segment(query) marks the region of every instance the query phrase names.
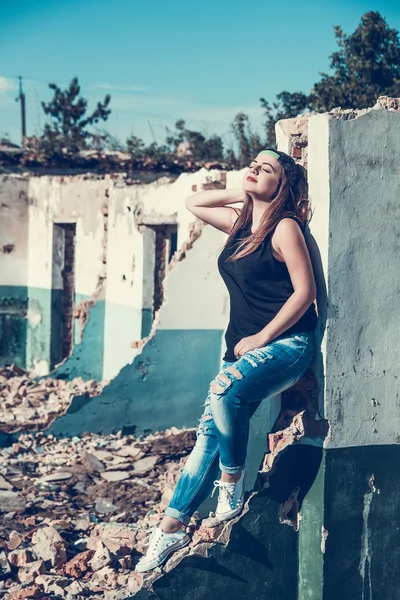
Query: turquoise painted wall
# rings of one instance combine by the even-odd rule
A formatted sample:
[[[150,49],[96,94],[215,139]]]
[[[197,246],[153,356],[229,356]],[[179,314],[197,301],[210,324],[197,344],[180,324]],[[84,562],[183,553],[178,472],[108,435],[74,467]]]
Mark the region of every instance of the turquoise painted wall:
[[[105,434],[123,429],[125,431],[134,430],[138,432],[163,430],[171,426],[192,427],[196,425],[208,392],[209,383],[219,371],[222,330],[160,330],[144,347],[142,353],[134,358],[133,363],[125,366],[103,391],[100,395],[92,398],[78,396],[74,398],[66,414],[58,418],[47,432],[60,436],[79,435],[87,431]]]
[[[28,305],[28,292],[26,286],[0,286],[0,365],[15,364],[20,367],[24,367],[26,363],[27,321],[26,317]]]
[[[81,329],[77,320],[75,320],[74,335],[74,343],[72,353],[61,365],[51,372],[51,377],[70,380],[76,377],[81,377],[86,380],[91,379],[101,380],[103,375],[104,333],[105,307],[105,302],[99,299],[94,306],[90,308],[88,318],[84,327],[82,339],[81,338]],[[81,302],[90,300],[90,297],[82,294],[75,294],[75,307]]]

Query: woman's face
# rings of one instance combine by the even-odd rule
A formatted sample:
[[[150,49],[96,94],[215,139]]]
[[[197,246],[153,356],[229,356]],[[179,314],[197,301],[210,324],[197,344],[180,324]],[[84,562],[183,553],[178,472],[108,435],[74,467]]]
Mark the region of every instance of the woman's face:
[[[278,160],[267,154],[259,154],[250,164],[244,175],[242,188],[254,198],[267,201],[271,199],[278,186],[281,172],[281,166]]]

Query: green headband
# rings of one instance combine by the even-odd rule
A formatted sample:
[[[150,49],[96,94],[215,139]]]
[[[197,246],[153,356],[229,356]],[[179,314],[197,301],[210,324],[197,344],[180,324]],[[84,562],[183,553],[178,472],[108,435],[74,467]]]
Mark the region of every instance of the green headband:
[[[268,154],[272,156],[276,159],[278,160],[280,159],[280,155],[277,153],[271,150],[264,150],[259,153],[260,154]]]

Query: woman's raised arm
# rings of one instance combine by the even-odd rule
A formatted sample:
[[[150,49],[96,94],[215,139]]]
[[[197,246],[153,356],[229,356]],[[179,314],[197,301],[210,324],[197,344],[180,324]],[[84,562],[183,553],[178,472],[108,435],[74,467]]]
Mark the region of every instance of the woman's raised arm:
[[[244,202],[247,193],[242,189],[218,189],[216,190],[208,190],[199,192],[192,195],[186,199],[185,204],[189,211],[202,220],[210,224],[216,228],[229,234],[241,210],[225,205]]]

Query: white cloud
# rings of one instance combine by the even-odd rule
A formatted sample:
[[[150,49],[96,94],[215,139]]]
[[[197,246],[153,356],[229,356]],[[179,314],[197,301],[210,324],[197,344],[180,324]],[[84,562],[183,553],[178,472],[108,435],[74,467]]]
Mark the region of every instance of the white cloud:
[[[13,91],[17,90],[17,82],[12,79],[0,76],[0,93],[6,92]]]
[[[245,105],[235,104],[228,104],[197,101],[193,99],[182,97],[176,97],[157,95],[140,95],[128,97],[124,95],[114,94],[111,99],[110,108],[117,113],[122,112],[133,116],[152,117],[175,119],[190,119],[194,121],[205,121],[216,124],[224,124],[233,120],[234,116],[239,112],[243,112],[251,118],[260,119],[262,116],[262,107],[258,104]]]

